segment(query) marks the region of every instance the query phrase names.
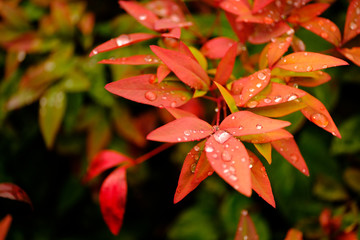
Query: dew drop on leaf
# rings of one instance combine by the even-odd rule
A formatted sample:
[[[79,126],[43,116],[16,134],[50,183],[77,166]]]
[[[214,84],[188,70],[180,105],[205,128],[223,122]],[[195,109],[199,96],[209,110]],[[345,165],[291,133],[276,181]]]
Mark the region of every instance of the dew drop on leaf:
[[[289,96],[287,100],[290,101],[294,100],[298,98],[298,95],[294,94],[293,94],[289,95]]]
[[[264,127],[260,124],[257,124],[256,127],[256,129],[260,130],[261,129]]]
[[[258,102],[256,101],[251,101],[246,105],[250,108],[255,108],[258,104]]]
[[[147,15],[141,15],[140,17],[139,15],[139,20],[143,21],[147,19]]]
[[[117,38],[116,39],[116,43],[118,47],[119,45],[119,47],[129,43],[130,41],[130,37],[128,35],[124,34],[122,35],[121,35]]]
[[[197,153],[200,149],[200,147],[199,146],[195,146],[194,149]],[[184,134],[185,134],[185,133],[184,132]]]
[[[268,104],[271,103],[271,99],[267,97],[267,99],[266,97],[263,101]]]
[[[351,22],[349,26],[351,30],[355,30],[357,28],[357,24],[355,22]]]
[[[238,178],[234,175],[231,175],[229,176],[230,180],[235,181],[237,181]]]
[[[323,32],[319,35],[323,38],[327,38],[328,36],[329,35],[325,32]]]
[[[217,131],[214,135],[215,140],[219,143],[222,144],[226,142],[231,136],[228,132],[221,130],[219,131]]]
[[[274,102],[278,103],[282,101],[282,97],[278,96],[276,96],[274,100]]]
[[[196,168],[197,164],[195,163],[193,163],[190,167],[190,171],[193,173],[195,173]]]
[[[265,80],[266,79],[266,75],[262,72],[259,72],[257,76],[260,80]]]
[[[223,161],[230,161],[232,158],[231,154],[227,151],[223,151],[222,156]]]
[[[328,126],[329,121],[328,120],[326,116],[320,113],[316,113],[311,116],[311,121],[315,123],[317,125],[324,128],[327,126]]]
[[[172,101],[174,102],[171,102],[170,106],[173,108],[175,108],[177,105],[176,101]]]
[[[336,31],[336,27],[335,26],[331,26],[330,29],[333,33],[334,32]]]
[[[155,92],[151,91],[147,91],[145,94],[145,98],[150,101],[153,101],[157,99],[157,94]]]
[[[205,152],[209,153],[214,151],[214,148],[210,146],[206,146],[205,148]]]
[[[190,136],[191,133],[190,130],[185,130],[184,133],[185,136]]]
[[[309,66],[305,69],[308,71],[312,71],[313,69],[313,67],[311,66]]]

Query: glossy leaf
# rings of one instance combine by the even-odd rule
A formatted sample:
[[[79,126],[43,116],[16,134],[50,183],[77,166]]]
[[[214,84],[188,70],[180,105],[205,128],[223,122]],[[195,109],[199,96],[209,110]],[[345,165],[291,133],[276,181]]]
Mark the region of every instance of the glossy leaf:
[[[232,92],[238,106],[244,106],[245,103],[249,103],[248,101],[253,97],[264,89],[268,84],[270,80],[271,74],[269,69],[263,69],[247,77],[234,81],[232,87]]]
[[[204,145],[205,141],[202,141],[193,148],[187,155],[183,164],[179,179],[178,184],[174,198],[174,204],[180,201],[192,191],[207,177],[212,174],[213,170],[208,161],[205,152],[203,152]]]
[[[275,0],[255,0],[253,4],[252,11],[254,13],[255,13],[267,6],[269,4],[273,2]]]
[[[218,88],[220,92],[228,106],[231,112],[234,113],[238,111],[238,109],[236,105],[236,103],[233,97],[228,90],[218,83],[216,82],[214,82]]]
[[[233,14],[238,15],[251,15],[251,13],[250,6],[248,2],[243,0],[238,1],[236,0],[225,0],[220,3],[220,7],[224,10]]]
[[[123,47],[131,45],[135,43],[151,39],[159,36],[156,36],[158,35],[143,33],[133,33],[131,34],[123,34],[100,45],[91,51],[90,56],[89,54],[90,57],[99,53],[104,52]]]
[[[279,37],[280,36],[285,33],[294,31],[285,22],[281,21],[273,25],[271,24],[257,24],[254,28],[253,32],[249,37],[248,39],[250,43],[255,44],[260,44],[268,42],[273,38]]]
[[[132,16],[140,23],[146,27],[150,29],[154,29],[155,22],[158,20],[158,17],[152,12],[138,3],[134,1],[119,1],[120,6],[128,13]]]
[[[236,15],[230,14],[232,13],[225,12],[226,17],[236,35],[237,36],[240,43],[245,44],[248,38],[253,31],[254,26],[252,25],[254,24],[248,24],[241,22],[236,21]]]
[[[180,46],[185,46],[183,47],[188,48],[191,54],[204,70],[206,71],[208,67],[207,59],[205,57],[197,48],[193,47],[192,46],[188,47],[184,44],[181,41],[179,45]]]
[[[286,53],[292,41],[292,36],[283,36],[285,37],[280,37],[276,38],[269,44],[268,53],[268,63],[269,67],[271,67],[279,60],[281,56]]]
[[[272,119],[258,115],[248,111],[239,111],[228,116],[222,121],[219,128],[225,130],[235,136],[241,136],[255,134],[259,134],[273,131],[290,125],[290,123],[285,121],[280,120]]]
[[[158,128],[154,130],[147,135],[147,139],[150,140],[164,142],[185,142],[199,140],[208,136],[213,133],[213,127],[206,122],[198,118],[190,117],[182,117],[184,118],[177,119]]]
[[[274,131],[258,134],[256,134],[241,136],[240,139],[242,141],[250,142],[256,144],[262,144],[267,143],[278,140],[282,139],[293,138],[292,134],[287,131],[283,129],[279,129]]]
[[[293,228],[291,229],[287,232],[286,238],[285,236],[285,240],[301,240],[303,239],[303,235],[302,232],[296,229]]]
[[[173,20],[170,18],[162,18],[164,19],[160,19],[155,22],[154,29],[157,31],[161,31],[167,29],[183,28],[192,26],[192,22],[182,21],[178,22]]]
[[[255,147],[258,151],[267,161],[270,165],[272,162],[272,157],[271,152],[272,154],[272,148],[270,143],[258,143],[254,144]]]
[[[161,34],[162,37],[166,37],[171,38],[180,39],[181,35],[181,28],[173,28],[169,33],[165,33]]]
[[[243,210],[241,213],[240,219],[238,225],[236,233],[234,240],[242,240],[246,239],[251,240],[257,240],[259,239],[259,235],[258,237],[255,226],[248,213],[247,210]]]
[[[291,164],[306,176],[309,176],[309,171],[307,166],[294,139],[292,138],[286,138],[288,139],[283,139],[271,142],[273,148],[278,152]]]
[[[336,24],[329,20],[329,19],[318,17],[317,17],[308,21],[301,23],[301,26],[321,37],[327,41],[331,43],[336,46],[339,46],[341,43],[341,34],[339,29]]]
[[[32,204],[30,199],[24,190],[18,186],[12,183],[0,183],[0,198],[4,198],[12,200],[17,201],[23,202],[29,204],[32,208]]]
[[[177,119],[185,117],[193,117],[197,118],[198,117],[194,114],[190,112],[177,108],[166,108],[166,109],[171,115]]]
[[[297,72],[308,72],[325,69],[331,67],[339,66],[344,65],[348,65],[348,63],[340,59],[331,56],[318,53],[310,52],[297,52],[288,55],[281,59],[275,66],[286,70]]]
[[[236,44],[236,41],[232,39],[225,37],[217,37],[208,41],[202,46],[201,51],[204,55],[205,56],[210,59],[214,59],[223,58],[231,47],[235,44]]]
[[[254,113],[256,114],[268,117],[282,117],[288,115],[292,113],[300,110],[306,107],[307,106],[306,104],[302,102],[290,101],[291,102],[286,102],[274,105],[272,105],[264,107],[258,107],[250,110]]]
[[[160,64],[157,69],[157,79],[158,83],[161,83],[171,72],[171,71],[166,65],[162,64]]]
[[[199,64],[199,63],[194,60],[190,57],[178,51],[170,50],[161,48],[157,46],[152,45],[150,47],[153,52],[157,55],[178,78],[186,84],[196,89],[208,89],[210,81],[207,74],[204,70]]]
[[[251,170],[251,179],[252,189],[262,198],[268,203],[275,208],[275,202],[270,182],[266,172],[265,168],[261,162],[255,154],[249,151],[248,152],[250,158]]]
[[[352,39],[360,33],[360,0],[352,0],[349,5],[346,16],[345,26],[344,27],[344,31],[343,44],[347,42]]]
[[[11,225],[12,220],[12,216],[9,214],[7,214],[4,218],[0,219],[0,240],[6,240],[6,237]]]
[[[308,21],[322,14],[326,9],[330,7],[330,4],[326,3],[311,3],[313,4],[308,4],[300,8],[293,9],[290,16],[287,19],[288,22],[293,23],[300,23]]]
[[[216,82],[217,82],[222,85],[225,85],[230,76],[231,76],[234,65],[237,52],[237,47],[238,49],[237,43],[235,44],[233,44],[228,50],[225,55],[221,60],[217,68],[216,74],[214,80]]]
[[[127,78],[119,80],[115,82],[110,83],[105,86],[105,89],[112,93],[131,100],[134,101],[159,107],[177,107],[182,105],[191,99],[192,93],[180,83],[174,82],[162,82],[158,84],[154,83],[151,83],[156,76],[151,74],[146,74]]]
[[[229,184],[238,191],[243,194],[247,196],[251,196],[251,175],[249,165],[249,157],[245,147],[241,142],[232,136],[228,133],[222,130],[219,130],[209,137],[206,143],[205,150],[207,158],[215,172]]]
[[[65,113],[66,107],[66,94],[60,89],[54,87],[50,89],[42,96],[40,100],[39,115],[39,119],[40,129],[43,137],[46,144],[47,148],[52,148],[57,134],[59,130]]]
[[[325,107],[319,100],[312,96],[308,94],[306,96],[302,98],[302,101],[309,106],[301,110],[304,116],[315,124],[327,131],[331,133],[335,136],[339,138],[341,138],[340,132],[338,130],[329,113]]]
[[[358,66],[360,66],[360,47],[355,47],[351,48],[342,48],[337,50],[342,54],[348,59],[350,60]]]
[[[117,235],[119,232],[122,225],[125,209],[127,192],[126,171],[124,168],[118,168],[111,173],[104,181],[101,187],[99,195],[100,206],[103,217],[112,234]]]
[[[116,151],[112,150],[103,150],[96,154],[96,155],[91,161],[86,174],[84,177],[84,182],[86,182],[90,181],[105,171],[109,169],[117,166],[123,163],[130,162],[132,161],[132,159]]]
[[[134,55],[134,56],[118,58],[105,59],[100,61],[99,63],[106,64],[111,64],[130,65],[141,65],[154,64],[158,64],[161,62],[160,61],[156,56],[150,55]]]

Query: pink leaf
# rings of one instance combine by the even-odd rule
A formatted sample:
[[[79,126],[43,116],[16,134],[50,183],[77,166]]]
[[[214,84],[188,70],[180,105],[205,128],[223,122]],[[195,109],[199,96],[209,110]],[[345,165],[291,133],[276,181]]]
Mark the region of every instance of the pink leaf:
[[[185,159],[180,175],[179,179],[178,184],[174,198],[174,203],[181,201],[186,195],[192,191],[206,178],[214,172],[208,161],[204,152],[203,154],[204,141],[202,141],[193,148],[188,154]]]
[[[273,38],[279,37],[280,36],[285,33],[289,32],[290,33],[293,31],[285,22],[281,21],[273,25],[271,24],[257,24],[254,29],[253,33],[249,36],[249,42],[253,44],[260,44],[268,42]]]
[[[342,65],[348,65],[348,63],[340,59],[331,56],[318,53],[310,52],[297,52],[288,55],[281,59],[275,66],[286,70],[297,72],[307,72],[319,70]]]
[[[230,13],[237,15],[247,15],[251,14],[250,6],[248,2],[248,1],[243,0],[237,1],[239,0],[225,0],[220,3],[220,7],[224,10]]]
[[[136,55],[134,56],[118,58],[105,59],[100,61],[99,63],[106,64],[111,64],[130,65],[140,65],[155,64],[159,64],[160,60],[155,56],[151,55]]]
[[[220,129],[225,130],[231,134],[235,136],[240,136],[264,133],[274,131],[290,125],[290,123],[286,121],[278,120],[265,117],[258,115],[248,111],[239,111],[228,116],[224,119],[220,125]]]
[[[347,12],[345,24],[344,29],[344,33],[343,44],[347,42],[352,39],[360,33],[360,0],[352,0],[349,5]]]
[[[306,176],[309,176],[309,171],[304,159],[303,158],[295,141],[292,137],[287,139],[283,139],[271,142],[272,145],[274,149],[280,153],[286,160]]]
[[[237,54],[237,47],[238,49],[237,43],[234,43],[228,50],[225,55],[221,60],[217,68],[216,74],[214,80],[224,86],[231,75],[234,65],[236,56]]]
[[[324,105],[317,99],[309,94],[306,95],[306,96],[302,98],[302,101],[309,106],[301,110],[304,116],[315,124],[327,131],[331,133],[335,136],[339,138],[341,138],[341,136],[338,130],[329,113]]]
[[[225,12],[226,17],[231,26],[233,30],[236,34],[238,38],[240,43],[245,44],[245,43],[248,39],[248,37],[252,34],[254,26],[254,24],[249,23],[245,23],[236,21],[236,15],[230,14],[232,13]]]
[[[336,46],[339,46],[341,43],[341,34],[339,29],[336,24],[331,21],[328,19],[323,18],[319,17],[317,17],[305,22],[301,23],[300,25],[310,31],[321,37],[327,41],[331,43]]]
[[[154,27],[155,23],[158,19],[158,17],[152,12],[141,5],[134,1],[119,1],[120,6],[128,13],[132,16],[140,23],[150,29],[154,30]]]
[[[241,136],[240,139],[242,141],[250,142],[256,144],[262,143],[266,143],[282,139],[291,138],[293,138],[292,134],[287,131],[283,129],[279,129],[277,130],[265,133],[260,134],[250,135]]]
[[[330,7],[330,4],[326,3],[312,3],[314,4],[310,4],[303,6],[304,7],[294,9],[291,13],[291,14],[287,19],[288,22],[293,23],[299,23],[308,21],[322,14],[326,9]]]
[[[360,66],[360,47],[354,47],[350,49],[348,48],[346,48],[338,49],[339,52],[358,66]]]
[[[208,89],[210,82],[209,78],[207,74],[204,70],[199,64],[199,63],[190,57],[178,51],[170,50],[161,48],[157,46],[152,45],[151,49],[167,66],[178,78],[186,84],[196,89],[204,89],[204,90]]]
[[[171,70],[164,64],[160,64],[158,68],[157,69],[157,75],[158,83],[161,83],[171,72]]]
[[[94,49],[92,51],[89,56],[91,56],[90,57],[99,53],[104,52],[123,47],[131,45],[135,43],[147,40],[158,37],[157,35],[144,33],[133,33],[131,34],[123,34],[116,38],[110,40],[98,46]]]
[[[234,81],[232,87],[232,92],[236,101],[238,106],[242,106],[246,103],[253,97],[264,89],[268,84],[270,80],[271,74],[269,69],[263,69],[247,77]]]
[[[255,0],[253,4],[252,12],[255,13],[267,6],[269,4],[273,2],[275,0]]]
[[[166,109],[171,115],[177,119],[185,117],[193,117],[197,118],[198,117],[194,114],[190,112],[177,108],[166,108]]]
[[[87,182],[93,179],[103,172],[109,169],[117,166],[125,162],[130,162],[133,160],[132,159],[116,151],[112,150],[103,150],[98,153],[92,160],[89,166],[86,174],[84,177],[84,182]]]
[[[209,138],[206,143],[205,150],[207,158],[211,165],[218,175],[234,188],[241,193],[247,196],[251,196],[251,175],[249,165],[249,157],[245,147],[241,142],[232,136],[228,133],[222,130],[219,130]]]
[[[178,82],[171,82],[151,83],[155,79],[155,75],[150,74],[146,74],[127,78],[119,80],[115,82],[110,83],[105,86],[105,89],[112,93],[131,100],[134,101],[159,107],[176,107],[180,106],[184,104],[191,99],[192,93],[182,84]]]
[[[155,22],[154,29],[157,31],[165,30],[166,29],[183,28],[192,26],[192,22],[180,21],[181,22],[172,21],[174,20],[167,18],[163,18],[165,19],[160,19]]]
[[[165,37],[179,39],[180,39],[181,35],[181,28],[174,28],[168,33],[164,33],[160,36]]]
[[[213,133],[213,127],[206,122],[198,118],[190,117],[183,117],[171,122],[164,125],[154,130],[147,135],[147,139],[150,140],[164,142],[185,142],[199,140],[208,136]]]
[[[32,208],[32,204],[30,199],[24,190],[18,186],[12,183],[0,183],[0,198],[6,198],[12,200],[23,202],[29,204]]]
[[[232,39],[225,37],[218,37],[212,39],[208,41],[202,46],[201,50],[202,54],[208,58],[213,59],[223,58],[231,47],[235,44],[236,44],[236,41]]]
[[[266,170],[262,163],[261,162],[255,154],[249,151],[248,152],[250,159],[250,164],[252,165],[251,170],[251,176],[252,188],[256,193],[257,191],[258,195],[275,208],[275,202],[270,183],[269,179],[267,175]]]
[[[269,44],[268,57],[268,63],[269,67],[272,67],[280,58],[285,53],[286,53],[292,41],[292,35],[290,36],[280,37],[276,38]]]
[[[125,168],[118,168],[111,173],[104,181],[101,187],[99,195],[100,206],[103,217],[112,234],[117,235],[119,232],[122,226],[125,209],[127,192],[126,172]]]
[[[259,238],[256,232],[256,229],[254,224],[247,212],[248,211],[244,210],[241,213],[241,214],[235,237],[234,240],[246,240],[244,239],[253,240],[258,240]]]

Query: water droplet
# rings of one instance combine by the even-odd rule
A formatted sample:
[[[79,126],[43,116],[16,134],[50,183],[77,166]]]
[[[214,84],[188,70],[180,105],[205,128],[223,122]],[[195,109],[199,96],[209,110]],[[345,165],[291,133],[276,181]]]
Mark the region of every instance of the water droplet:
[[[224,174],[228,174],[229,173],[229,169],[224,169],[223,172]]]
[[[325,32],[323,32],[319,35],[323,38],[328,38],[328,34]]]
[[[143,21],[147,19],[147,15],[140,15],[139,18],[139,20]]]
[[[267,97],[267,99],[266,97],[263,101],[268,104],[271,103],[271,99]]]
[[[175,108],[177,105],[176,101],[172,101],[174,102],[171,102],[170,106],[173,108]]]
[[[266,79],[266,75],[262,72],[259,72],[257,76],[260,80],[265,80]]]
[[[254,88],[250,88],[249,91],[250,92],[254,92],[256,90]]]
[[[146,55],[144,59],[145,61],[151,63],[149,62],[153,62],[154,59],[153,58],[151,55],[147,55],[147,57]]]
[[[248,240],[248,236],[246,235],[244,235],[243,238],[243,240]]]
[[[246,105],[250,108],[255,108],[258,104],[258,102],[256,101],[251,101]]]
[[[219,143],[222,144],[226,142],[231,136],[228,132],[221,130],[219,131],[217,131],[214,135],[215,140]]]
[[[184,133],[185,136],[190,136],[191,132],[191,130],[185,130]]]
[[[182,101],[186,101],[188,99],[184,96],[182,96],[181,99]]]
[[[199,146],[195,146],[194,149],[197,153],[200,149],[200,147]]]
[[[157,99],[157,94],[155,92],[151,91],[147,91],[145,94],[145,98],[150,101],[153,101]]]
[[[313,67],[311,66],[309,66],[305,69],[308,71],[312,71],[313,69]]]
[[[260,130],[261,129],[264,127],[260,124],[257,124],[256,127],[256,129]]]
[[[235,181],[239,180],[238,179],[235,175],[231,175],[229,176],[230,180]]]
[[[357,7],[355,11],[357,15],[360,15],[360,7]]]
[[[215,112],[219,112],[219,108],[215,108],[214,112],[215,110]]]
[[[244,127],[240,125],[238,128],[238,130],[242,130]]]
[[[351,22],[349,26],[351,30],[355,30],[357,28],[357,24],[355,22]]]
[[[291,94],[291,96],[290,94],[287,100],[287,101],[291,101],[297,99],[298,97],[299,96],[295,94]]]
[[[256,86],[258,88],[259,88],[263,85],[261,83],[257,83]]]
[[[336,32],[337,28],[335,26],[331,26],[330,29],[332,32]]]
[[[222,156],[223,161],[230,161],[232,158],[231,154],[227,151],[223,151]]]
[[[94,55],[98,54],[98,52],[95,48],[92,52],[93,56]]]
[[[241,159],[241,162],[245,162],[246,160],[245,156],[244,158],[243,156]]]
[[[233,120],[236,118],[234,115],[230,118]]]
[[[177,138],[177,139],[179,142],[183,139],[180,138]]]
[[[128,35],[124,34],[122,35],[121,35],[118,37],[117,37],[115,41],[116,41],[117,46],[119,46],[119,47],[129,43],[130,41],[130,39]]]
[[[215,152],[212,156],[213,158],[217,158],[218,156]]]
[[[297,70],[298,68],[298,66],[296,64],[294,67],[294,70]]]
[[[294,163],[298,161],[298,159],[297,155],[293,154],[291,154],[290,157],[291,159]]]
[[[308,52],[305,52],[304,55],[307,56],[308,56]]]
[[[316,113],[311,116],[311,121],[312,121],[317,125],[324,128],[327,126],[328,126],[329,121],[328,120],[326,116],[320,113]]]
[[[190,168],[191,172],[191,173],[195,173],[196,168],[197,164],[195,163],[193,163]]]
[[[244,216],[247,216],[248,215],[248,211],[246,210],[242,210],[241,214]]]
[[[278,103],[282,101],[282,97],[280,96],[276,96],[274,100],[274,102]]]
[[[210,146],[206,146],[205,148],[205,152],[209,153],[214,151],[214,148]]]

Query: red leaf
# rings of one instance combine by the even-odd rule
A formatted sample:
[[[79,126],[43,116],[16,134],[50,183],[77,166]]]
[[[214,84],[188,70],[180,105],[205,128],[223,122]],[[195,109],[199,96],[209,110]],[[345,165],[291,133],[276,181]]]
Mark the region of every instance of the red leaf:
[[[256,107],[261,107],[275,105],[299,99],[307,94],[306,92],[300,89],[299,89],[285,85],[273,82],[272,84],[271,82],[271,89],[269,93],[268,94],[267,93],[265,98],[260,99],[255,102],[257,102]]]
[[[354,37],[360,33],[360,0],[352,0],[349,5],[347,12],[345,24],[344,29],[344,33],[343,44],[354,38]]]
[[[290,125],[290,123],[286,121],[272,119],[258,115],[248,111],[239,111],[228,116],[224,119],[220,125],[220,129],[226,130],[230,133],[235,136],[240,136],[264,133],[274,131]]]
[[[157,31],[159,31],[167,29],[182,28],[188,27],[192,26],[192,22],[181,21],[179,22],[173,20],[169,18],[162,18],[164,19],[160,19],[155,22],[154,29]]]
[[[301,240],[303,239],[303,235],[302,232],[296,229],[292,228],[293,229],[290,229],[287,233],[285,240]]]
[[[331,56],[318,53],[310,52],[297,52],[288,55],[281,59],[275,66],[286,70],[297,72],[307,72],[319,70],[342,65],[348,65],[348,63],[340,59]]]
[[[241,214],[235,237],[234,240],[242,240],[246,239],[251,240],[258,240],[259,238],[256,232],[256,229],[254,224],[247,212],[248,211],[244,210],[241,213]]]
[[[360,66],[360,47],[354,47],[350,49],[346,48],[338,49],[340,53],[341,53],[347,58],[357,65],[358,66]]]
[[[11,225],[12,220],[12,216],[9,214],[7,214],[4,218],[0,220],[0,240],[5,240],[9,229]]]
[[[295,141],[292,137],[287,139],[283,139],[271,142],[272,145],[274,149],[280,153],[286,160],[306,176],[309,176],[309,171],[304,159],[303,158]]]
[[[272,67],[280,58],[285,53],[286,53],[292,41],[292,34],[291,36],[287,36],[275,38],[269,45],[268,56],[268,63],[269,67]]]
[[[255,23],[272,24],[276,22],[278,22],[282,20],[281,15],[281,10],[274,2],[267,5],[267,6],[257,13],[254,14],[250,12],[245,13],[241,13],[237,18],[236,20],[239,21],[247,23]],[[264,3],[267,1],[262,1],[260,2]]]
[[[246,103],[253,97],[260,92],[267,86],[269,82],[271,77],[271,73],[269,69],[263,69],[247,77],[234,81],[232,87],[232,92],[236,101],[238,106],[242,106]]]
[[[103,150],[96,154],[94,158],[92,160],[89,166],[86,174],[84,177],[84,182],[87,182],[93,179],[103,172],[109,169],[117,166],[125,162],[130,162],[133,160],[132,159],[116,151],[112,150]]]
[[[208,89],[210,82],[209,78],[207,74],[204,70],[199,64],[199,63],[190,57],[178,51],[170,50],[161,48],[157,46],[151,45],[151,49],[167,66],[178,78],[186,84],[196,89],[204,89],[204,90]]]
[[[293,138],[292,134],[287,131],[283,129],[279,129],[277,130],[265,133],[260,134],[250,135],[241,136],[240,139],[242,141],[250,142],[255,144],[262,143],[266,143],[282,139],[291,138]]]
[[[275,202],[270,182],[266,172],[265,168],[261,162],[255,154],[249,151],[248,152],[250,159],[250,167],[252,164],[251,171],[251,176],[252,188],[256,193],[257,191],[258,195],[275,208]]]
[[[237,1],[239,0],[226,0],[220,3],[220,7],[224,10],[230,13],[237,15],[247,15],[251,14],[250,6],[248,2],[248,1],[243,0]]]
[[[253,4],[252,12],[255,13],[267,6],[269,4],[273,2],[275,0],[255,0]]]
[[[151,83],[155,77],[155,75],[149,74],[126,78],[110,83],[105,86],[105,89],[112,93],[131,100],[134,101],[159,107],[177,107],[182,105],[191,99],[192,93],[180,83],[176,82],[171,82]]]
[[[302,73],[300,75],[295,76],[290,79],[289,83],[298,84],[299,86],[310,87],[315,87],[325,83],[331,80],[331,76],[325,72],[319,71],[313,71],[315,72],[310,72]],[[296,73],[299,74],[300,74],[300,73]]]
[[[236,41],[232,39],[225,37],[218,37],[212,39],[208,41],[202,46],[201,51],[203,55],[210,59],[214,59],[223,58],[231,47],[235,44],[236,44]]]
[[[166,109],[171,115],[177,119],[185,117],[193,117],[197,118],[198,117],[194,114],[190,112],[177,108],[166,108]]]
[[[203,154],[204,141],[202,141],[193,148],[188,154],[185,159],[180,175],[179,179],[178,184],[174,198],[174,203],[181,201],[186,195],[192,191],[206,178],[214,172],[208,161],[204,152]]]
[[[236,56],[237,54],[237,50],[238,46],[237,43],[234,43],[228,50],[225,55],[221,60],[217,68],[216,74],[214,80],[224,86],[231,75],[234,65]]]
[[[0,183],[0,198],[6,198],[11,200],[20,201],[29,204],[32,208],[32,204],[30,199],[24,190],[22,189],[18,186],[12,183]]]
[[[282,117],[288,115],[292,113],[300,110],[306,107],[306,106],[307,105],[302,102],[290,101],[291,102],[287,102],[279,104],[263,107],[258,107],[250,110],[256,114],[268,117]]]
[[[156,36],[158,35],[143,33],[134,33],[130,34],[123,34],[116,38],[110,40],[98,46],[94,49],[92,51],[89,56],[91,56],[90,57],[99,53],[104,52],[123,47],[131,45],[135,43],[151,39],[159,36]]]
[[[336,46],[339,46],[341,43],[341,35],[340,31],[335,23],[334,23],[328,19],[319,17],[317,17],[305,22],[301,23],[300,25],[310,31],[321,37],[327,41],[331,43]]]
[[[157,75],[158,83],[161,83],[171,72],[171,70],[164,64],[160,64],[158,68],[157,69]]]
[[[301,110],[304,116],[315,124],[327,131],[331,133],[335,136],[339,138],[341,138],[341,136],[338,130],[329,113],[323,104],[317,99],[309,94],[306,95],[306,96],[302,98],[302,101],[309,106]]]
[[[268,42],[273,38],[275,38],[285,33],[289,33],[289,35],[293,32],[292,28],[289,27],[285,22],[281,21],[273,25],[274,24],[257,24],[254,29],[253,33],[249,36],[249,42],[253,44],[260,44]]]
[[[312,3],[314,4],[309,4],[304,6],[300,8],[294,9],[291,13],[291,14],[287,19],[288,22],[293,23],[299,23],[308,21],[322,14],[326,9],[330,7],[330,4],[326,3]]]
[[[181,28],[173,28],[169,33],[165,33],[161,34],[162,37],[166,37],[171,38],[180,39],[181,35]]]
[[[208,136],[213,133],[213,127],[206,122],[198,118],[190,117],[183,117],[171,122],[164,125],[154,130],[146,136],[148,140],[164,142],[185,142],[199,140]]]
[[[103,217],[112,234],[117,235],[119,232],[122,226],[125,209],[127,192],[126,172],[125,168],[118,168],[111,173],[104,181],[101,187],[99,195],[100,206]]]
[[[152,12],[141,5],[134,1],[119,1],[120,6],[128,13],[132,16],[140,23],[150,29],[154,30],[154,27],[155,23],[158,19],[158,17]]]
[[[245,147],[241,142],[232,136],[228,133],[222,130],[218,130],[207,140],[205,150],[207,158],[211,165],[218,175],[234,188],[241,193],[247,196],[251,196],[251,177],[249,165],[249,157]]]
[[[112,64],[131,65],[140,65],[153,64],[157,64],[161,61],[155,56],[151,55],[134,55],[134,56],[118,58],[105,59],[98,62],[98,63],[107,64]]]
[[[245,23],[236,21],[236,15],[230,14],[232,13],[225,12],[226,17],[231,26],[233,30],[236,34],[238,38],[240,43],[245,44],[249,36],[253,31],[254,24],[249,23]]]

